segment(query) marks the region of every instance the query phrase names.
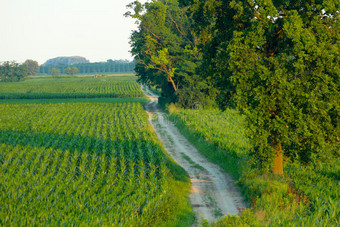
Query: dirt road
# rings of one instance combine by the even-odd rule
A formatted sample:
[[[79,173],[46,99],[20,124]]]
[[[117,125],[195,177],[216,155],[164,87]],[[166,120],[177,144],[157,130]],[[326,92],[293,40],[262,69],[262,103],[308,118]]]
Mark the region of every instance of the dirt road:
[[[177,163],[185,169],[189,175],[191,180],[191,191],[190,198],[193,209],[195,212],[198,220],[202,217],[210,221],[216,220],[227,214],[239,214],[238,208],[245,208],[245,205],[237,187],[231,177],[222,170],[216,165],[210,162],[198,152],[198,150],[188,141],[170,121],[168,121],[165,115],[158,107],[158,97],[145,87],[141,86],[146,95],[150,98],[151,102],[145,105],[145,108],[149,115],[149,121],[153,126],[159,138],[163,143],[164,147]]]

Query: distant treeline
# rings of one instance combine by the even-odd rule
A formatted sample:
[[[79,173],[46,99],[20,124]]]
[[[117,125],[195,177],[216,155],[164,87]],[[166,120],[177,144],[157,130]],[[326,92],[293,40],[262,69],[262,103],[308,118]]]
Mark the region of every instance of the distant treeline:
[[[77,67],[79,71],[78,73],[82,74],[103,73],[130,73],[134,72],[134,67],[135,63],[132,61],[133,62],[118,60],[119,61],[108,60],[107,62],[85,63],[77,64],[73,64],[72,67]],[[51,74],[52,67],[53,68],[59,69],[61,74],[65,74],[67,68],[71,65],[62,64],[58,64],[60,65],[42,65],[41,64],[39,73],[50,74]]]
[[[0,63],[0,82],[16,82],[22,80],[24,80],[26,76],[27,78],[28,72],[28,68],[26,64],[20,64],[15,62],[11,62],[7,61],[7,62]]]

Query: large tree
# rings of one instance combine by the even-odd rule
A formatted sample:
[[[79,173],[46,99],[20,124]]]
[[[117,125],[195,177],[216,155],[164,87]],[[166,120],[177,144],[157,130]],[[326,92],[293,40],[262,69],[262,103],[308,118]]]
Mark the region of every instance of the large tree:
[[[306,1],[270,0],[187,0],[171,1],[155,0],[144,5],[136,1],[130,5],[135,13],[130,15],[138,20],[139,28],[131,37],[132,52],[136,57],[136,71],[141,81],[159,85],[168,96],[176,97],[171,101],[179,101],[183,97],[198,97],[189,93],[193,88],[215,97],[222,109],[230,106],[239,108],[248,118],[248,133],[254,148],[252,155],[262,167],[269,168],[276,174],[283,174],[283,156],[307,162],[312,161],[314,157],[323,158],[334,155],[339,158],[339,71],[339,1],[320,1],[310,0]]]
[[[305,162],[311,161],[313,155],[322,156],[335,155],[339,158],[339,140],[337,136],[339,132],[339,74],[339,1],[319,1],[257,0],[253,1],[245,0],[183,0],[190,8],[193,13],[194,26],[199,42],[200,50],[203,54],[203,61],[200,68],[200,76],[202,80],[208,80],[218,94],[217,101],[221,108],[236,106],[247,116],[249,128],[248,134],[254,146],[253,155],[264,167],[272,166],[272,171],[277,174],[283,174],[283,154],[293,159],[299,159]]]
[[[233,19],[241,29],[235,29],[230,39],[224,43],[227,59],[221,59],[228,67],[228,77],[233,81],[236,88],[238,107],[247,115],[249,126],[249,135],[255,147],[254,156],[262,163],[271,165],[274,174],[283,174],[283,152],[293,159],[298,158],[305,162],[310,161],[313,154],[323,157],[334,154],[339,158],[339,143],[337,137],[339,133],[339,52],[339,8],[339,4],[335,4],[330,1],[324,1],[320,3],[313,1],[274,1],[270,0],[254,1],[229,1],[229,7],[234,10]]]
[[[59,76],[60,74],[60,70],[56,68],[52,68],[50,73],[51,73],[52,76]]]
[[[135,1],[129,5],[132,11],[126,14],[137,20],[139,26],[137,31],[134,32],[131,37],[132,53],[135,57],[136,65],[135,70],[141,81],[145,83],[159,86],[162,90],[162,95],[172,101],[177,101],[182,91],[189,88],[198,92],[204,91],[204,84],[200,83],[197,76],[196,69],[200,59],[200,54],[197,50],[196,43],[196,39],[191,25],[192,21],[188,13],[188,7],[180,4],[177,0],[172,0],[168,1],[162,0],[144,3],[142,5],[139,1]]]
[[[75,67],[70,67],[66,68],[65,73],[69,75],[73,75],[77,74],[79,70],[78,69],[78,68],[74,66]]]
[[[30,59],[29,59],[25,61],[24,64],[27,68],[29,76],[30,75],[36,75],[36,74],[39,70],[40,67],[39,66],[38,62]]]
[[[242,17],[238,18],[234,16],[237,10],[231,6],[238,3],[236,1],[218,0],[204,0],[200,1],[192,0],[182,0],[190,9],[194,23],[193,24],[194,31],[197,37],[197,41],[200,52],[203,54],[202,63],[198,69],[201,81],[205,81],[209,87],[210,91],[216,94],[216,101],[222,109],[235,105],[233,98],[235,94],[235,86],[230,79],[231,74],[228,68],[229,53],[225,50],[235,31],[241,31],[244,25],[240,26],[241,25],[240,21],[243,21]],[[249,15],[249,12],[244,11],[243,16]]]
[[[28,73],[27,72],[27,68],[24,64],[20,64],[15,62],[8,62],[8,61],[1,64],[0,65],[0,81],[3,82],[14,82],[22,80],[24,80]]]

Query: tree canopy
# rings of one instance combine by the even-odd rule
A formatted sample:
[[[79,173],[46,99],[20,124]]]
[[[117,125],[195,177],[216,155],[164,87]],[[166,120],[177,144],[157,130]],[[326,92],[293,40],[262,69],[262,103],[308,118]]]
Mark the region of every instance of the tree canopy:
[[[166,1],[158,1],[148,2],[143,5],[137,1],[133,2],[129,6],[131,10],[126,15],[136,19],[139,25],[139,29],[133,32],[131,37],[132,53],[135,57],[136,65],[135,70],[141,82],[157,86],[162,89],[162,96],[169,101],[192,102],[192,100],[186,100],[186,92],[200,94],[206,89],[206,83],[202,83],[196,71],[201,59],[201,55],[197,48],[196,36],[192,29],[193,23],[190,12],[188,7],[176,0]],[[197,97],[204,97],[201,95],[194,95]]]
[[[11,62],[7,61],[0,64],[0,81],[3,82],[16,82],[22,80],[23,80],[27,77],[28,73],[27,68],[25,64],[20,64],[15,62]]]
[[[36,75],[36,74],[39,70],[40,67],[39,66],[38,62],[30,59],[29,59],[25,61],[24,64],[26,67],[29,75]]]
[[[54,76],[59,76],[60,74],[60,70],[56,68],[52,68],[51,71],[51,75]]]
[[[325,18],[326,12],[338,16],[336,8],[326,8],[326,5],[318,4],[311,5],[306,2],[297,4],[285,1],[281,4],[270,0],[251,4],[244,1],[242,5],[237,6],[239,11],[233,17],[242,18],[238,25],[242,27],[241,31],[234,31],[231,41],[225,43],[228,61],[224,63],[228,66],[230,78],[236,88],[236,102],[239,108],[246,114],[250,128],[249,134],[254,144],[256,156],[262,160],[274,160],[273,167],[273,172],[282,174],[282,164],[283,148],[289,158],[298,158],[305,162],[309,162],[311,158],[311,153],[323,156],[331,155],[327,152],[336,152],[337,143],[336,139],[338,126],[334,123],[338,120],[339,102],[338,84],[339,68],[339,48],[337,41],[339,34],[336,23],[336,19]]]
[[[78,69],[78,68],[74,66],[75,67],[68,67],[65,71],[65,73],[69,75],[73,75],[77,74],[79,70]]]
[[[252,155],[265,170],[270,167],[275,174],[283,174],[283,156],[306,163],[311,162],[313,158],[339,157],[339,94],[340,54],[338,41],[340,37],[339,20],[340,1],[285,1],[261,0],[257,1],[239,0],[205,0],[201,1],[185,0],[156,0],[145,4],[135,1],[129,5],[131,11],[126,14],[137,20],[139,28],[131,35],[132,53],[135,57],[136,65],[135,69],[140,81],[162,88],[162,96],[170,102],[177,102],[186,107],[197,101],[215,103],[222,109],[229,107],[238,109],[248,118],[248,136],[253,143]]]

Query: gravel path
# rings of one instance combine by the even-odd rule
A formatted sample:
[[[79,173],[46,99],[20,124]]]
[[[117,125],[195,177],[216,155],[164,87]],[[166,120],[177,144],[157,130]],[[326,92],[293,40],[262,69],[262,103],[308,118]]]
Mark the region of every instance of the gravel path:
[[[218,220],[221,217],[227,214],[235,215],[239,213],[239,208],[245,208],[245,204],[237,186],[235,184],[232,178],[216,165],[210,162],[204,157],[197,150],[179,131],[174,124],[167,120],[164,113],[159,109],[157,101],[158,97],[145,87],[141,86],[148,98],[152,101],[144,106],[149,115],[149,120],[170,156],[172,156],[175,161],[186,170],[190,177],[191,181],[191,191],[190,198],[193,209],[195,212],[198,220],[202,217],[210,221]]]

